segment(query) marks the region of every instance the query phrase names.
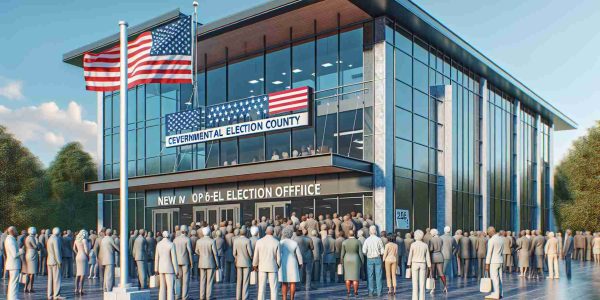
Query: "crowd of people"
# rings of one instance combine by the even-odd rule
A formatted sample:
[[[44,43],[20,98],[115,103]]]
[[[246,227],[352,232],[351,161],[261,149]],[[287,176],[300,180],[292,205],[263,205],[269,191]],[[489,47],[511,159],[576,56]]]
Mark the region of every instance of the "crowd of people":
[[[271,220],[264,217],[243,225],[227,221],[216,224],[198,223],[176,226],[172,232],[167,231],[155,233],[141,229],[129,233],[129,275],[140,289],[159,287],[159,299],[191,299],[189,292],[191,280],[199,280],[199,299],[213,299],[213,287],[216,282],[236,283],[236,299],[248,299],[250,285],[258,285],[258,300],[265,299],[268,293],[273,300],[281,293],[283,299],[294,299],[298,287],[309,291],[315,289],[318,283],[345,283],[347,297],[358,297],[359,281],[367,281],[368,296],[381,296],[385,277],[389,295],[396,295],[397,278],[412,278],[412,299],[425,299],[426,286],[434,294],[437,279],[441,282],[441,292],[447,292],[447,278],[458,277],[491,278],[491,292],[486,298],[501,299],[503,274],[516,272],[522,277],[543,277],[547,271],[548,279],[559,279],[558,259],[564,259],[566,268],[566,276],[570,276],[572,259],[591,260],[600,265],[600,233],[566,231],[564,238],[560,232],[542,234],[541,230],[523,230],[518,234],[489,227],[486,232],[456,230],[454,236],[447,225],[441,235],[437,229],[417,230],[411,233],[388,233],[379,229],[370,216],[353,213],[342,216],[335,214],[315,217],[310,213],[299,218],[293,212],[290,217]],[[24,293],[36,293],[33,288],[36,277],[47,276],[47,299],[61,299],[61,279],[75,277],[75,294],[84,295],[85,279],[101,278],[104,292],[111,291],[119,271],[119,238],[115,230],[102,228],[99,232],[80,230],[74,234],[70,230],[30,228],[19,233],[15,227],[10,227],[1,235],[0,250],[0,276],[8,278],[7,299],[17,299],[20,283]]]

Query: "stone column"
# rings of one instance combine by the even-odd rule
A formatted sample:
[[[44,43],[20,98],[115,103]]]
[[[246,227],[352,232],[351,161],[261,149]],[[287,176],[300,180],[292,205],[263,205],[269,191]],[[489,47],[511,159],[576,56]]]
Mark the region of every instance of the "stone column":
[[[490,208],[489,179],[489,157],[488,159],[490,141],[489,143],[489,103],[488,105],[489,97],[487,82],[486,78],[480,77],[480,94],[482,98],[481,105],[482,112],[481,129],[481,167],[480,174],[481,196],[481,215],[482,217],[480,226],[484,229],[489,226]]]
[[[452,197],[453,181],[452,158],[453,154],[452,147],[452,121],[453,117],[452,112],[453,101],[452,97],[453,93],[452,89],[452,85],[441,85],[439,86],[433,86],[429,89],[431,95],[441,101],[441,105],[438,105],[437,118],[443,126],[443,132],[438,132],[437,137],[438,146],[444,151],[438,154],[437,160],[438,162],[437,170],[438,174],[437,207],[436,216],[437,214],[437,224],[432,224],[432,227],[437,228],[441,233],[446,225],[453,226],[453,201]]]
[[[521,191],[521,184],[520,177],[522,170],[522,163],[519,161],[520,157],[519,158],[521,143],[521,139],[522,123],[520,119],[521,115],[521,104],[519,100],[515,98],[514,107],[514,141],[514,171],[513,196],[516,202],[514,213],[515,222],[514,229],[517,233],[521,230],[520,225]]]
[[[543,141],[541,131],[541,118],[539,114],[536,114],[535,117],[536,126],[535,133],[535,139],[536,145],[535,152],[536,174],[536,207],[537,205],[536,214],[536,229],[542,229],[542,217],[543,209],[542,196],[543,180],[542,176],[543,172],[543,162],[542,155],[543,147],[541,146]]]
[[[548,228],[553,231],[557,230],[556,222],[553,208],[554,194],[554,135],[554,124],[552,124],[549,131],[549,146],[548,144],[549,150],[549,177],[550,185],[548,193],[549,200],[550,210],[548,218],[548,224],[549,222]]]

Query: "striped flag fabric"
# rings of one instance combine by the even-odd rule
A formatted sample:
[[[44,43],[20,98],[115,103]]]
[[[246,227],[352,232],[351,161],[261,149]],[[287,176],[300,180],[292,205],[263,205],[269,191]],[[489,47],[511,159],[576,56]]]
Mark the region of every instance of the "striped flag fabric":
[[[308,108],[308,99],[309,91],[308,87],[301,87],[299,88],[291,89],[278,92],[270,93],[268,95],[268,111],[270,115],[294,111],[302,109]]]
[[[128,42],[128,88],[143,84],[152,83],[179,84],[192,83],[191,26],[191,17],[182,15],[178,20],[142,33],[134,40]],[[100,53],[86,53],[83,60],[84,68],[84,76],[87,90],[105,92],[119,90],[120,86],[120,47],[118,45]]]

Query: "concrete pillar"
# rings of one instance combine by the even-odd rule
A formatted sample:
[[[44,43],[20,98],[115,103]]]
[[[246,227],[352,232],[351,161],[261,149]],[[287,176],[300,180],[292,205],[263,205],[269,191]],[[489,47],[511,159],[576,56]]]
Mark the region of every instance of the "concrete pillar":
[[[549,179],[550,185],[548,193],[550,208],[549,206],[550,212],[548,218],[549,226],[548,226],[550,230],[554,231],[558,230],[556,223],[553,207],[554,195],[554,136],[554,124],[552,124],[549,131],[549,146],[548,144],[549,150]]]
[[[103,180],[104,168],[103,154],[104,142],[104,136],[103,132],[104,126],[104,101],[103,92],[97,92],[97,158],[97,166],[98,164],[97,173],[98,180]],[[97,229],[100,230],[103,226],[104,222],[103,209],[103,194],[98,193],[97,196]]]
[[[481,104],[482,102],[481,139],[481,169],[480,174],[481,196],[481,229],[486,229],[489,225],[490,212],[489,173],[489,157],[488,159],[490,141],[489,140],[489,96],[487,80],[481,76],[480,81],[480,94],[482,98]]]
[[[513,196],[516,202],[514,213],[515,222],[514,229],[518,233],[521,229],[520,221],[521,195],[521,185],[520,176],[522,172],[522,164],[519,160],[520,158],[521,142],[522,124],[520,120],[521,114],[521,104],[519,100],[515,98],[514,107],[514,126],[515,130],[513,136],[514,134],[514,169]]]
[[[374,220],[381,230],[393,231],[394,227],[393,178],[394,158],[393,151],[394,147],[393,124],[394,111],[393,107],[393,88],[386,86],[386,63],[393,65],[393,57],[386,57],[386,42],[378,42],[373,46],[374,60],[374,80],[373,84],[374,90],[374,134],[373,138],[374,150],[374,169],[373,173],[374,193]],[[384,27],[376,25],[376,30],[384,30]],[[387,90],[392,91],[388,96]]]
[[[438,107],[438,114],[437,118],[443,126],[443,132],[438,132],[437,137],[438,146],[444,151],[438,154],[438,180],[437,203],[437,210],[436,212],[437,224],[432,224],[432,227],[437,228],[441,233],[446,225],[452,226],[453,222],[452,187],[453,180],[452,163],[452,123],[452,97],[453,93],[452,89],[452,85],[441,85],[430,87],[430,94],[442,102]]]
[[[542,221],[543,206],[542,199],[543,177],[542,178],[543,171],[543,167],[542,150],[543,152],[542,141],[543,141],[541,131],[541,118],[539,114],[536,114],[535,117],[536,126],[535,133],[535,140],[536,144],[535,151],[536,175],[536,207],[537,205],[536,214],[536,229],[542,229]]]

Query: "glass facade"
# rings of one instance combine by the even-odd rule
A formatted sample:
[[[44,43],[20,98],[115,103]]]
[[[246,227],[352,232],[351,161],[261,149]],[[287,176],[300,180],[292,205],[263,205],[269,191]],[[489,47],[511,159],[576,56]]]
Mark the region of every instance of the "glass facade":
[[[552,129],[550,125],[546,121],[542,121],[540,131],[539,129],[540,139],[540,163],[542,164],[541,169],[542,174],[541,175],[542,182],[541,183],[541,218],[542,230],[551,230],[549,221],[552,213],[552,202],[551,195],[552,191],[551,184],[551,180],[552,172],[551,174],[550,155],[551,149],[550,136],[551,136],[550,132]]]
[[[536,158],[537,146],[537,136],[536,119],[533,113],[523,107],[520,109],[520,142],[517,156],[520,167],[518,178],[520,186],[520,224],[521,228],[535,228],[537,223],[537,214],[539,208],[537,204],[537,162]]]

